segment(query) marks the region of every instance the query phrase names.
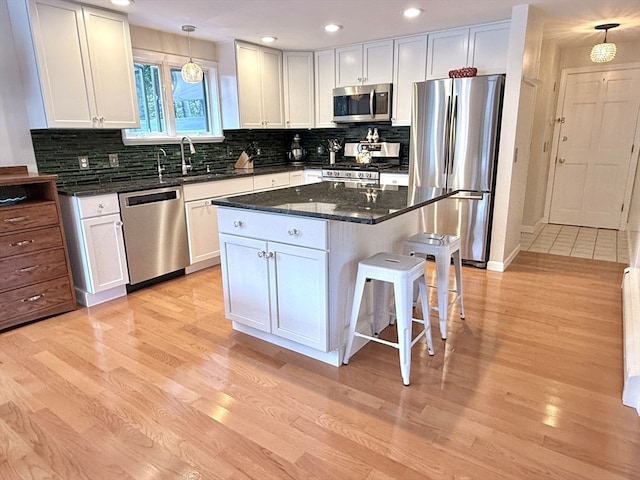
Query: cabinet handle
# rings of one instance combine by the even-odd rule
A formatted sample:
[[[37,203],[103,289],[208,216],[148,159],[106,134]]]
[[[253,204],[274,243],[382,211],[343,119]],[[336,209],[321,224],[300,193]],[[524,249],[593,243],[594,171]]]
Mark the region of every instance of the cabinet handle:
[[[260,250],[262,251],[258,251],[257,255],[261,258],[265,257],[266,253],[267,252]]]
[[[44,297],[45,296],[44,293],[43,293],[30,297],[26,298],[21,300],[21,302],[33,302],[38,300]]]
[[[293,228],[288,230],[288,234],[292,236],[296,236],[300,234],[300,231],[297,229],[295,228]]]
[[[4,222],[7,223],[15,223],[27,220],[28,218],[28,216],[22,216],[20,217],[15,217],[4,219]]]
[[[28,245],[34,243],[34,240],[32,239],[29,240],[21,241],[9,244],[10,247],[20,247]]]
[[[237,220],[233,222],[233,226],[237,228],[239,228],[243,226],[243,222],[238,220]]]
[[[32,271],[40,267],[38,266],[40,265],[33,265],[33,266],[21,268],[21,269],[16,270],[16,273],[24,273]]]
[[[116,221],[115,223],[116,227],[120,228],[121,227],[123,226],[123,222],[121,221]]]
[[[98,210],[101,210],[105,208],[105,205],[103,203],[99,203],[97,206]]]

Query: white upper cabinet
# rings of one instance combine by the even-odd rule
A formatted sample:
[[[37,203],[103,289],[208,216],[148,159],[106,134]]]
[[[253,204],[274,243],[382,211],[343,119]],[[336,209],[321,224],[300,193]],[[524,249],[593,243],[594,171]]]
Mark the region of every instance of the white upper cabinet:
[[[426,80],[427,44],[427,34],[401,38],[394,40],[393,96],[393,125],[410,125],[413,88],[413,83]]]
[[[254,45],[240,42],[236,42],[236,48],[238,100],[240,116],[240,127],[245,128],[284,128],[282,65],[282,51],[269,49]]]
[[[363,84],[391,83],[393,75],[393,40],[379,41],[337,48],[335,49],[336,75],[336,87],[344,87]]]
[[[314,71],[315,85],[315,127],[320,128],[335,127],[336,125],[333,121],[333,90],[335,86],[335,49],[331,49],[314,52],[315,72]]]
[[[506,68],[509,38],[509,22],[502,22],[500,23],[478,26],[470,28],[468,64],[478,69],[478,74],[481,75],[502,73],[506,73]]]
[[[284,52],[283,56],[285,123],[287,128],[312,128],[314,125],[314,60],[312,52]]]
[[[467,61],[468,52],[469,32],[469,28],[464,28],[433,33],[428,35],[428,40],[427,79],[447,78],[450,70],[468,66]]]
[[[446,78],[450,70],[465,67],[476,67],[479,75],[505,73],[509,35],[509,22],[500,22],[493,24],[480,25],[468,28],[456,29],[433,33],[428,35],[427,79]]]
[[[120,128],[133,128],[139,125],[131,45],[127,17],[119,13],[98,9],[58,0],[17,0],[8,2],[26,96],[31,128],[88,128],[97,127]]]

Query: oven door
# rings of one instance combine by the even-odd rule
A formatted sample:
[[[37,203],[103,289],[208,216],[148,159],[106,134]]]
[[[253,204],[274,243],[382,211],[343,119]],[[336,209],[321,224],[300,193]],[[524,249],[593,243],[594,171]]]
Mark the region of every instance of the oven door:
[[[337,88],[333,90],[333,121],[338,123],[343,122],[360,122],[383,121],[390,121],[391,117],[391,84],[381,84],[379,85],[368,85],[351,87]]]

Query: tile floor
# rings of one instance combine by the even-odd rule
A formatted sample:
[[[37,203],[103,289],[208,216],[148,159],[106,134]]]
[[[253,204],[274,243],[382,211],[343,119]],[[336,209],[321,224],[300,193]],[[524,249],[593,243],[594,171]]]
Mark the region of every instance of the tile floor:
[[[614,230],[550,224],[546,224],[538,233],[521,233],[521,250],[585,258],[622,263],[629,263],[628,242],[626,232]]]

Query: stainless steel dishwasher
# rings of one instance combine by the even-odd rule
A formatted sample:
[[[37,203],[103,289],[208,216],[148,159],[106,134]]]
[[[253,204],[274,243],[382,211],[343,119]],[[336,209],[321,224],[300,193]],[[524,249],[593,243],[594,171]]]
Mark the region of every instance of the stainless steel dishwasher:
[[[119,194],[120,210],[123,223],[124,237],[130,281],[132,285],[183,269],[189,264],[187,236],[182,187],[164,188]]]

